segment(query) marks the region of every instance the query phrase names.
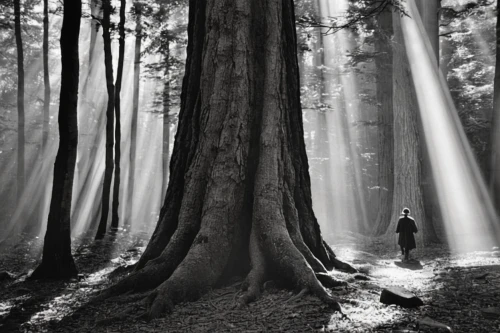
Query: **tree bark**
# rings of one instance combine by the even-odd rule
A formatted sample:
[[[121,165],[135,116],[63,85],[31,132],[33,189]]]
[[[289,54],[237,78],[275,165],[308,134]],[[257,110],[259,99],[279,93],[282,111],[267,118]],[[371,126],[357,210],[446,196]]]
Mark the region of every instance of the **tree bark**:
[[[79,68],[79,57],[78,44],[80,29],[81,11],[81,0],[64,0],[64,7],[63,22],[60,39],[62,68],[59,113],[58,117],[60,141],[59,147],[54,167],[54,176],[52,194],[43,251],[42,262],[32,274],[32,278],[69,278],[77,275],[77,270],[71,254],[70,219],[74,172],[76,161],[78,138],[77,112],[78,98]]]
[[[396,225],[403,208],[407,207],[411,210],[411,214],[415,219],[419,228],[417,236],[417,243],[422,246],[427,233],[426,227],[421,178],[421,159],[420,140],[418,128],[418,106],[412,81],[402,33],[400,12],[394,12],[393,17],[394,37],[393,70],[394,79],[393,90],[394,132],[394,191],[391,222],[387,231],[388,235],[395,235]]]
[[[350,266],[338,260],[329,246],[324,242],[312,209],[311,192],[307,158],[304,142],[300,97],[293,1],[267,0],[220,0],[202,1],[190,0],[186,69],[181,96],[181,111],[171,162],[171,178],[158,224],[149,244],[133,273],[104,292],[101,297],[107,297],[125,292],[154,288],[146,299],[149,305],[148,315],[154,318],[163,314],[179,302],[195,299],[212,287],[230,276],[250,270],[244,285],[246,293],[240,300],[243,304],[256,298],[265,279],[274,278],[311,292],[339,311],[339,305],[314,275],[335,267],[353,270]]]
[[[378,160],[378,187],[379,208],[374,231],[375,235],[381,235],[386,233],[391,221],[392,208],[394,188],[394,147],[393,124],[394,120],[393,113],[393,59],[392,40],[393,32],[392,13],[388,8],[380,14],[378,18],[378,29],[376,45],[377,49],[377,54],[375,60],[376,64],[377,78],[378,130],[378,149],[379,153]]]
[[[24,189],[25,177],[24,163],[25,147],[25,122],[24,93],[25,89],[24,78],[24,63],[23,46],[21,32],[21,21],[20,0],[14,0],[14,16],[15,36],[17,51],[17,72],[18,76],[17,99],[18,120],[17,161],[17,198],[19,203]]]
[[[425,214],[425,220],[422,222],[427,224],[428,235],[425,242],[437,242],[438,238],[435,232],[434,221],[442,221],[439,208],[437,192],[434,185],[435,183],[432,172],[432,167],[427,146],[423,135],[422,134],[420,146],[422,150],[422,175],[423,191]],[[439,13],[441,2],[440,0],[421,0],[416,2],[419,13],[429,41],[435,54],[434,60],[439,68],[440,47],[439,36]],[[423,134],[423,128],[420,122],[420,130]]]
[[[500,176],[499,172],[500,168],[500,8],[497,8],[496,42],[496,57],[495,66],[494,85],[493,108],[491,124],[491,141],[490,146],[491,155],[490,166],[491,170],[489,170],[490,178],[490,188],[494,205],[498,216],[500,216]]]
[[[102,25],[104,45],[105,69],[108,98],[106,113],[106,141],[105,164],[102,198],[102,203],[101,216],[97,233],[95,237],[97,239],[102,239],[106,233],[109,210],[111,186],[114,166],[113,156],[114,138],[114,120],[115,98],[115,87],[114,87],[111,43],[110,28],[110,17],[112,8],[111,5],[110,0],[103,0],[103,16]]]
[[[169,180],[168,181],[169,171],[169,157],[170,135],[170,119],[169,115],[170,109],[170,80],[169,71],[170,63],[169,59],[170,55],[169,50],[169,42],[167,41],[165,60],[165,73],[163,95],[163,132],[162,155],[162,168],[163,172],[162,185],[162,202],[164,200]]]
[[[43,57],[44,79],[44,98],[43,115],[42,156],[44,162],[46,157],[47,151],[47,147],[49,131],[50,105],[51,92],[48,62],[49,44],[49,29],[48,6],[48,0],[44,0],[44,4],[43,11],[44,15],[43,22]]]
[[[115,158],[113,191],[112,212],[112,219],[111,226],[113,229],[117,229],[119,224],[119,215],[118,211],[119,205],[120,181],[120,175],[121,169],[120,165],[121,157],[121,129],[120,114],[121,104],[120,97],[123,73],[125,42],[125,12],[126,2],[125,0],[121,0],[119,30],[119,53],[117,75],[115,86],[115,143]]]
[[[133,199],[135,180],[136,151],[137,137],[137,129],[139,105],[140,68],[141,58],[142,30],[142,26],[141,22],[142,16],[142,5],[139,1],[135,1],[134,6],[136,17],[135,40],[134,63],[133,97],[131,127],[130,144],[129,169],[127,213],[125,218],[127,219],[126,224],[130,224],[129,222],[133,215]]]

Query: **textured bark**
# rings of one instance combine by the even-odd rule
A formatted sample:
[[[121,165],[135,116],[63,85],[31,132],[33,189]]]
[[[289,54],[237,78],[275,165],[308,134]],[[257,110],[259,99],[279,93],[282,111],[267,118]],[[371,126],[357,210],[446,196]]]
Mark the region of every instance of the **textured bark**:
[[[244,287],[247,291],[241,300],[243,304],[257,297],[265,278],[280,279],[292,286],[311,292],[336,309],[341,309],[314,275],[335,267],[353,270],[350,266],[337,260],[332,250],[324,243],[312,209],[310,184],[301,113],[293,1],[266,0],[248,1],[244,0],[202,1],[190,0],[187,58],[181,100],[179,123],[171,161],[170,181],[158,224],[149,244],[134,272],[103,293],[102,298],[126,292],[154,288],[147,298],[149,317],[158,317],[178,302],[195,299],[230,276],[249,271]]]
[[[112,205],[112,218],[111,227],[114,229],[118,228],[119,222],[119,216],[118,212],[119,204],[120,182],[120,175],[121,169],[120,165],[121,159],[121,120],[120,122],[121,102],[120,97],[123,73],[125,42],[125,12],[126,2],[125,0],[121,0],[119,30],[119,56],[118,61],[117,76],[115,84],[115,127],[115,154],[114,159],[115,163],[114,168],[113,198]]]
[[[500,9],[497,9],[496,41],[496,59],[495,66],[494,85],[493,108],[491,131],[491,159],[490,164],[491,170],[489,171],[490,177],[490,187],[494,205],[498,216],[500,213],[500,172],[499,174],[500,166]]]
[[[106,125],[105,166],[101,206],[101,216],[97,233],[95,239],[102,239],[106,233],[109,210],[111,187],[114,164],[113,158],[114,136],[114,120],[115,98],[115,89],[113,79],[113,70],[111,44],[110,27],[110,16],[112,8],[111,5],[110,0],[103,0],[103,18],[102,22],[104,46],[104,55],[106,79],[106,83],[108,98],[106,113]]]
[[[391,223],[386,233],[390,235],[395,233],[397,222],[403,208],[408,207],[417,223],[419,230],[416,238],[418,245],[422,246],[427,233],[425,219],[421,178],[421,158],[420,139],[418,125],[418,105],[412,81],[402,33],[400,13],[394,12],[393,16],[394,38],[393,69],[394,81],[393,100],[394,122],[394,191]]]
[[[24,162],[25,164],[25,119],[24,96],[25,92],[24,75],[24,63],[23,46],[21,32],[21,21],[20,0],[14,0],[14,18],[15,36],[17,51],[17,73],[18,77],[17,96],[18,124],[17,147],[17,198],[19,202],[24,189],[25,177]]]
[[[79,73],[79,58],[78,43],[80,28],[81,12],[81,0],[64,0],[64,7],[63,22],[60,39],[62,68],[59,113],[58,118],[60,142],[54,168],[54,175],[51,202],[44,243],[42,262],[32,274],[32,278],[66,278],[76,276],[77,272],[71,253],[70,218],[74,172],[76,161],[78,138],[77,113]]]
[[[129,169],[127,208],[126,219],[125,224],[130,224],[129,218],[130,220],[133,215],[133,197],[135,181],[136,150],[137,136],[137,129],[139,105],[140,70],[142,37],[142,26],[141,22],[142,16],[142,5],[138,0],[134,4],[135,15],[136,21],[135,36],[134,65],[133,93],[130,144]]]
[[[377,55],[375,59],[377,74],[377,92],[378,114],[378,152],[379,150],[378,163],[379,209],[374,231],[375,235],[381,235],[385,233],[391,221],[392,206],[394,189],[394,149],[393,124],[394,120],[393,115],[393,61],[392,38],[393,32],[392,15],[391,11],[387,9],[379,15],[378,19],[377,48]]]
[[[42,157],[45,161],[48,140],[49,130],[50,106],[51,91],[50,84],[49,69],[48,64],[49,42],[49,29],[48,6],[48,0],[44,0],[43,5],[44,3],[43,11],[44,15],[43,22],[43,57],[44,79],[44,100],[43,113],[42,146]]]
[[[170,119],[169,115],[170,109],[170,91],[169,60],[170,55],[169,52],[169,44],[167,40],[165,59],[165,76],[164,74],[165,79],[163,91],[163,131],[162,154],[162,170],[163,174],[162,181],[162,202],[166,194],[166,190],[168,185],[169,165],[169,157],[170,135]]]
[[[429,154],[423,134],[421,137],[422,161],[422,176],[425,216],[425,220],[421,222],[426,223],[427,236],[425,242],[437,242],[438,238],[435,232],[434,221],[441,221],[440,211],[438,202],[438,198],[432,171],[432,167]],[[416,2],[419,13],[429,41],[434,52],[436,64],[439,66],[440,47],[439,38],[439,18],[440,0],[421,0]],[[421,123],[420,132],[423,133],[423,128]]]

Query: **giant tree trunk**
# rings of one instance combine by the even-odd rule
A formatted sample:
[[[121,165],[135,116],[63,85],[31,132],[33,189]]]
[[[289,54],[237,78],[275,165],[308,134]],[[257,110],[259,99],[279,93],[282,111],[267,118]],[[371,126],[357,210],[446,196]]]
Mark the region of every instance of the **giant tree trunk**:
[[[163,202],[168,184],[169,160],[170,132],[170,119],[169,115],[170,109],[170,87],[169,64],[169,44],[167,40],[165,60],[165,68],[163,96],[163,131],[162,154],[162,170],[163,174],[162,183],[162,202]]]
[[[130,224],[130,220],[133,215],[133,199],[135,180],[136,151],[137,137],[137,126],[138,120],[139,98],[140,70],[142,35],[142,26],[141,22],[142,14],[142,5],[139,1],[135,1],[134,6],[136,17],[136,23],[135,36],[136,34],[135,44],[133,90],[132,112],[130,142],[129,170],[128,189],[127,203],[126,224]]]
[[[111,186],[114,165],[113,158],[114,136],[114,118],[115,96],[115,89],[113,81],[113,70],[111,44],[110,27],[110,17],[112,8],[110,0],[102,0],[103,10],[103,16],[102,25],[104,45],[105,66],[106,82],[108,98],[106,113],[106,139],[105,166],[103,186],[102,197],[101,217],[97,233],[95,239],[102,239],[106,233],[109,210]]]
[[[77,272],[71,253],[70,218],[74,172],[76,161],[78,137],[77,115],[79,70],[79,58],[78,43],[80,28],[81,12],[81,0],[65,0],[60,43],[61,47],[61,58],[62,66],[60,100],[58,120],[59,125],[60,143],[54,167],[54,173],[52,195],[46,233],[44,243],[42,262],[32,274],[32,278],[66,278],[76,276]]]
[[[412,81],[402,33],[400,12],[394,12],[393,17],[394,36],[393,59],[393,76],[394,80],[393,87],[394,137],[394,191],[391,222],[387,231],[388,235],[394,235],[398,219],[404,207],[408,207],[420,230],[417,236],[417,242],[421,246],[427,233],[425,219],[421,178],[421,159],[420,138],[418,130],[418,105]]]
[[[44,0],[44,6],[43,10],[44,14],[43,23],[43,57],[44,79],[44,99],[43,114],[42,147],[42,159],[44,162],[46,157],[47,151],[47,147],[49,131],[50,105],[50,100],[51,96],[50,85],[49,69],[48,64],[49,42],[49,29],[48,6],[48,0]]]
[[[121,131],[120,112],[121,104],[120,97],[123,73],[125,42],[125,10],[126,2],[125,0],[121,0],[119,29],[119,53],[117,75],[115,86],[115,126],[116,124],[115,133],[115,162],[114,177],[113,190],[112,213],[112,218],[111,227],[114,229],[118,228],[119,222],[119,216],[118,212],[120,187],[120,176],[121,146],[120,148],[121,140]]]
[[[24,188],[25,176],[24,165],[25,137],[24,133],[25,129],[24,93],[25,88],[24,83],[24,63],[23,48],[21,32],[21,23],[20,0],[14,0],[14,17],[15,35],[17,51],[17,72],[18,76],[17,99],[18,120],[17,161],[17,198],[19,203]]]
[[[247,292],[241,300],[244,304],[256,297],[265,279],[281,279],[297,287],[306,289],[339,310],[338,304],[316,278],[315,273],[323,273],[334,267],[353,269],[348,265],[337,260],[331,248],[323,241],[312,207],[310,181],[304,141],[300,100],[293,1],[289,0],[218,0],[202,1],[190,0],[186,71],[182,89],[180,118],[171,163],[170,181],[158,224],[145,252],[136,266],[136,271],[103,293],[103,297],[130,291],[154,288],[148,297],[150,317],[160,316],[178,302],[194,299],[229,276],[250,270],[244,285]]]
[[[391,220],[392,207],[394,187],[394,148],[393,125],[393,61],[392,38],[393,33],[392,14],[388,8],[380,14],[378,18],[378,29],[376,45],[377,49],[377,54],[375,59],[377,75],[378,133],[378,149],[379,153],[378,160],[378,186],[379,209],[374,231],[376,235],[382,235],[386,232]]]
[[[494,81],[493,112],[492,118],[490,152],[491,150],[491,158],[489,174],[490,174],[490,185],[493,201],[497,214],[500,215],[500,136],[500,9],[497,4],[496,45],[496,57]]]

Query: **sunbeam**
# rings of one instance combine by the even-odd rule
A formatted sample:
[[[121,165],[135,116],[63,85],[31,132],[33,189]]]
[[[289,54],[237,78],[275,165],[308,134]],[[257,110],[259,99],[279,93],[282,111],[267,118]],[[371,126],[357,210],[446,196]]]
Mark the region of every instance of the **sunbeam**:
[[[445,81],[432,58],[432,50],[414,2],[410,0],[407,6],[410,17],[401,17],[406,48],[412,72],[413,81],[416,89],[425,138],[429,153],[440,205],[446,231],[447,239],[452,249],[456,251],[465,251],[489,248],[498,243],[499,228],[498,221],[484,182],[462,127]]]

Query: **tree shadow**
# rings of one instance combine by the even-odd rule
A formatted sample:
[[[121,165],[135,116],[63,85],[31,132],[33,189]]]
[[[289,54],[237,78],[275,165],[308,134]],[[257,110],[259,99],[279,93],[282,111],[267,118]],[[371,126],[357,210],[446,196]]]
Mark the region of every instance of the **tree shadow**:
[[[5,332],[14,332],[21,331],[21,326],[29,321],[37,313],[47,309],[42,304],[49,302],[69,288],[68,282],[50,280],[48,281],[27,281],[6,285],[1,291],[2,297],[0,297],[0,302],[4,302],[12,305],[7,314],[0,317],[0,331]]]
[[[422,270],[423,268],[423,267],[420,261],[415,259],[411,259],[411,260],[407,262],[399,261],[394,261],[394,264],[399,267],[402,268],[412,270]]]

